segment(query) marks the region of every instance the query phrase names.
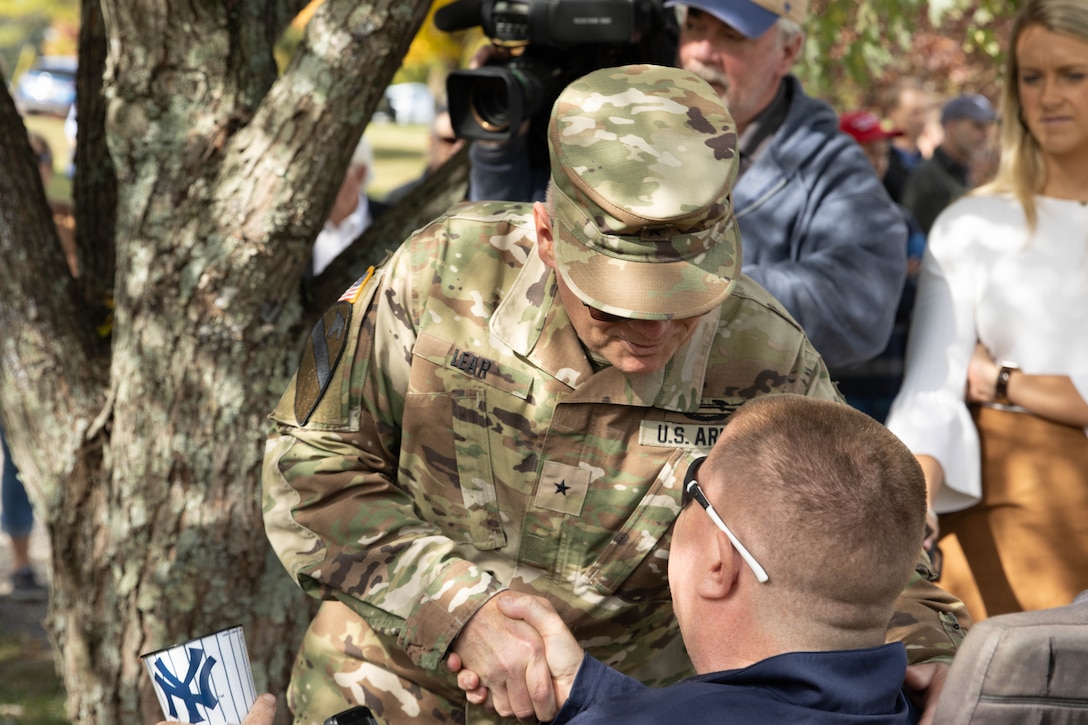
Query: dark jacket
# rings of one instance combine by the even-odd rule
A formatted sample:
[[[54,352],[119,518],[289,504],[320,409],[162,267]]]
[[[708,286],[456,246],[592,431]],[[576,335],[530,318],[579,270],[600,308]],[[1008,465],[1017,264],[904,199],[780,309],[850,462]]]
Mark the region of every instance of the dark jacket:
[[[949,205],[969,190],[968,167],[955,160],[944,151],[943,147],[938,147],[931,158],[923,162],[907,180],[904,190],[902,203],[914,216],[927,236],[938,215]]]
[[[802,722],[811,725],[886,725],[916,723],[918,715],[902,691],[907,656],[901,642],[869,649],[834,652],[789,653],[769,658],[745,668],[700,675],[665,688],[649,688],[586,655],[569,696],[552,725],[635,724],[644,723],[677,725],[715,723],[763,725]]]

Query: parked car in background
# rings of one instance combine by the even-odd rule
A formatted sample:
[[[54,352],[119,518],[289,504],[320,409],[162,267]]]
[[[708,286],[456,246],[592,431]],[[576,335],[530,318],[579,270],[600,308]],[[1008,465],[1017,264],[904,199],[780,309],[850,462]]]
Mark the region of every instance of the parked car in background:
[[[407,82],[390,85],[384,90],[384,97],[391,108],[393,119],[398,125],[415,124],[429,125],[433,122],[435,115],[435,101],[431,92],[426,84],[417,82]]]
[[[73,56],[42,56],[18,78],[13,94],[14,100],[21,114],[34,113],[50,114],[65,117],[76,98],[76,80],[77,58]]]

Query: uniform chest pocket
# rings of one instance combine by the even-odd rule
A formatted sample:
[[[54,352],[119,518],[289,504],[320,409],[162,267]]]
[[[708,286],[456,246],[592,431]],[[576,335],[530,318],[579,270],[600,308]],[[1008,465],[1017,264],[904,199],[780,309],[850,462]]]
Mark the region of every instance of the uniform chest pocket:
[[[516,416],[527,404],[529,381],[503,368],[496,358],[460,349],[450,343],[428,335],[420,335],[415,348],[410,382],[402,421],[401,476],[426,520],[441,527],[444,533],[458,543],[469,543],[481,550],[499,549],[507,544],[503,526],[502,500],[495,470],[513,471],[519,457],[532,449],[509,437],[507,416]]]
[[[679,450],[673,452],[631,514],[611,535],[587,572],[588,582],[602,595],[615,596],[630,602],[646,602],[665,601],[671,598],[668,587],[668,552],[672,526],[680,510],[680,481],[690,457],[690,452]]]

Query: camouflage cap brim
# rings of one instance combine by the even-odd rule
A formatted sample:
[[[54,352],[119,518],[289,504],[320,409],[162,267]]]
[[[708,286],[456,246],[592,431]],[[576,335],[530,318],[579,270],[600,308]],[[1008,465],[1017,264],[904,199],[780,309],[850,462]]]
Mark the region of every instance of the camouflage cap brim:
[[[709,83],[682,69],[647,64],[597,70],[573,82],[562,92],[553,107],[548,136],[551,163],[556,267],[580,300],[609,314],[638,319],[669,319],[695,316],[710,310],[727,296],[740,267],[740,241],[730,195],[738,169],[736,124]]]
[[[721,304],[733,288],[740,265],[740,238],[735,218],[731,213],[718,219],[712,226],[683,235],[670,228],[645,227],[639,236],[604,234],[585,210],[553,185],[553,200],[556,210],[554,225],[554,250],[558,272],[574,294],[586,304],[610,314],[633,319],[662,320],[699,316]]]

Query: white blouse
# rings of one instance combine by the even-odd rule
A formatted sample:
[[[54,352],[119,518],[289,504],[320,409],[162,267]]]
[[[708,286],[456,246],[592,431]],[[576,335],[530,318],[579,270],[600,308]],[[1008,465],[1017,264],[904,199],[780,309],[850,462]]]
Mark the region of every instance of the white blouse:
[[[963,198],[946,209],[937,219],[929,235],[907,349],[904,382],[886,423],[915,454],[929,454],[941,463],[946,480],[934,503],[938,512],[958,511],[979,501],[981,493],[978,435],[964,400],[968,365],[977,338],[998,362],[1015,361],[1026,374],[1068,375],[1083,399],[1088,400],[1088,204],[1037,196],[1038,227],[1029,239],[1024,210],[1011,195]]]

